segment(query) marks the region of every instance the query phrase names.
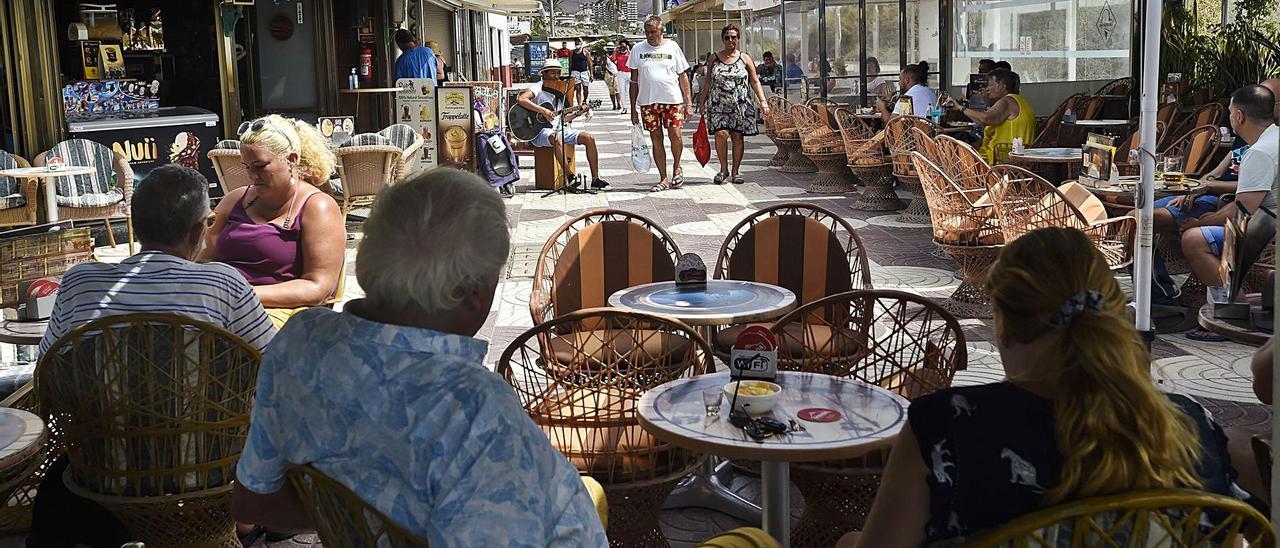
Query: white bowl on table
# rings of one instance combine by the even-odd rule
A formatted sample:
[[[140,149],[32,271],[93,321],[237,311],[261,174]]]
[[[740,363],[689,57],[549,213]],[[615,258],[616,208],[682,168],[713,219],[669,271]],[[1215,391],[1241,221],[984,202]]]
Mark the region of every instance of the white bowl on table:
[[[750,414],[763,414],[772,410],[776,402],[780,399],[783,388],[779,385],[771,382],[759,380],[732,381],[723,387],[727,401],[733,403],[736,409],[745,411]],[[766,394],[754,395],[743,392],[738,394],[734,403],[734,391],[739,383],[743,384],[744,390],[756,388],[769,392]]]

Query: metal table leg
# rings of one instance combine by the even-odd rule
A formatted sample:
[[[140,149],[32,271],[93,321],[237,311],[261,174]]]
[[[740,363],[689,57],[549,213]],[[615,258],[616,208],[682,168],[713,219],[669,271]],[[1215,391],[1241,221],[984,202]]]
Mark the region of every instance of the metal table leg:
[[[750,523],[761,523],[761,508],[753,503],[741,497],[728,488],[728,484],[732,476],[732,466],[730,462],[716,457],[710,457],[701,469],[682,481],[663,504],[663,509],[693,507],[712,509]]]
[[[790,526],[789,489],[789,463],[766,461],[762,463],[762,495],[764,506],[763,526],[764,530],[778,541],[783,548],[789,548]]]

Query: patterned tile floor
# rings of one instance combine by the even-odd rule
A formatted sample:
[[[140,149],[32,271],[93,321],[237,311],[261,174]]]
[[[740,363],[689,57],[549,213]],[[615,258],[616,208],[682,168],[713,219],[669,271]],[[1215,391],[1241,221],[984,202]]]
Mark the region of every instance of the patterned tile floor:
[[[894,213],[855,211],[847,195],[806,193],[812,175],[784,174],[766,166],[775,148],[765,136],[748,137],[742,170],[746,184],[715,186],[716,160],[704,168],[695,161],[691,144],[692,127],[685,130],[684,188],[657,193],[647,191],[657,180],[656,168],[645,174],[634,173],[630,167],[629,120],[618,113],[606,111],[577,126],[594,134],[600,142],[601,176],[610,182],[611,190],[593,195],[558,195],[544,198],[532,187],[532,158],[523,158],[525,179],[517,184],[518,195],[507,203],[514,251],[487,322],[478,336],[492,342],[487,362],[492,366],[510,341],[532,325],[528,305],[534,263],[543,243],[558,226],[577,214],[596,208],[616,208],[644,215],[669,230],[682,252],[694,252],[713,265],[723,239],[733,226],[752,211],[776,204],[799,201],[821,205],[845,218],[857,230],[869,255],[874,286],[943,298],[956,287],[955,264],[934,254],[927,225],[899,223]],[[1166,389],[1191,395],[1205,404],[1222,424],[1251,432],[1266,430],[1271,411],[1256,402],[1251,391],[1248,361],[1253,348],[1232,343],[1198,343],[1181,336],[1188,322],[1157,322],[1162,331],[1153,347],[1153,374]],[[958,374],[954,382],[959,385],[999,381],[1003,373],[989,321],[962,317],[970,356],[968,369]],[[744,522],[705,508],[663,511],[664,530],[675,546],[687,546]],[[348,243],[346,300],[363,295],[354,277],[355,248],[359,238],[359,224],[349,226],[357,239]],[[759,500],[759,480],[741,473],[731,487],[748,499]],[[793,513],[798,517],[804,503],[793,490]],[[584,159],[578,165],[578,172],[588,173]],[[105,255],[123,257],[122,247]],[[1121,277],[1122,286],[1132,287],[1126,275]],[[603,96],[603,88],[593,90],[593,95]]]

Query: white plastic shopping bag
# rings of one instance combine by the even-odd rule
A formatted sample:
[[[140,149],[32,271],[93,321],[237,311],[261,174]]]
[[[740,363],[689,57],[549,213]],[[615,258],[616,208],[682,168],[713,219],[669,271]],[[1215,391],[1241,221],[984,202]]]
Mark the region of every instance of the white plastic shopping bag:
[[[632,150],[631,154],[633,169],[639,173],[645,173],[649,171],[652,163],[650,152],[650,144],[640,125],[633,125],[632,130]]]

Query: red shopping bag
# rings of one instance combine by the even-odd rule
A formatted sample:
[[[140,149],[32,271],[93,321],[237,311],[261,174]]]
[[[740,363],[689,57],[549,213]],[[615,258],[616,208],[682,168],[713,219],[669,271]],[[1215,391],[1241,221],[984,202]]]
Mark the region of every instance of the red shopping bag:
[[[711,150],[708,134],[705,122],[705,117],[700,118],[698,127],[693,137],[695,156],[702,166],[706,166],[710,160]]]

